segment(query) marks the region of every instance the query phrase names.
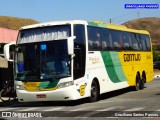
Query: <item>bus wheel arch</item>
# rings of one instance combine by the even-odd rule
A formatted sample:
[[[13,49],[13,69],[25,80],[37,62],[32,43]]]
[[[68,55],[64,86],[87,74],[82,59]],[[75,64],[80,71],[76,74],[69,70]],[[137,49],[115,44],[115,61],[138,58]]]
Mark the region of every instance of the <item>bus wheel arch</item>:
[[[100,87],[99,82],[97,78],[94,78],[92,81],[91,85],[90,89],[91,87],[90,91],[90,95],[89,100],[90,102],[94,102],[98,101],[100,93]]]

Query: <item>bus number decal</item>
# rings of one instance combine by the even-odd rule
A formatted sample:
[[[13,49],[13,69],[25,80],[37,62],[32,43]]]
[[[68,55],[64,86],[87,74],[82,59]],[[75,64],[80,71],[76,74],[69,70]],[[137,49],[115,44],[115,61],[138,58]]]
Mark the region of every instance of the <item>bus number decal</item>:
[[[81,85],[80,88],[80,94],[82,97],[85,93],[85,90],[86,84],[85,85]]]
[[[123,55],[124,59],[124,62],[135,61],[140,61],[141,59],[141,55],[139,54],[125,54]]]

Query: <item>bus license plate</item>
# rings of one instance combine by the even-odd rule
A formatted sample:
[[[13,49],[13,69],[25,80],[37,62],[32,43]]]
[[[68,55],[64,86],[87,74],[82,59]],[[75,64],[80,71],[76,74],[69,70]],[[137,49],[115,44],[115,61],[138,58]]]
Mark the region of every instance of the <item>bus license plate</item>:
[[[39,98],[46,98],[46,95],[44,94],[37,94],[36,97]]]

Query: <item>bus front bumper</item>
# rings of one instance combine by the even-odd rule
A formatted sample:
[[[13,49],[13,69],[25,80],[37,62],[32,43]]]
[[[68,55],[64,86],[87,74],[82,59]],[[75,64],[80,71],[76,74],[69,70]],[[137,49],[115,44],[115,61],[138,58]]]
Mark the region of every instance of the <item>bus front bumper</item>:
[[[18,99],[19,102],[23,102],[38,101],[63,101],[76,100],[82,98],[83,98],[80,94],[78,89],[75,88],[75,86],[69,86],[71,87],[62,88],[54,90],[46,91],[40,91],[32,92],[24,90],[20,90],[18,89],[16,90]]]

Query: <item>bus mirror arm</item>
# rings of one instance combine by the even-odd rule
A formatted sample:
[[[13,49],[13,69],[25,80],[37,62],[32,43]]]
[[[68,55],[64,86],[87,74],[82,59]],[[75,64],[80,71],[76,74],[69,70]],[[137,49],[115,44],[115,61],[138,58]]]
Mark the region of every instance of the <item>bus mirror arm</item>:
[[[68,55],[72,55],[70,56],[74,57],[74,38],[75,40],[76,36],[71,36],[73,37],[68,37],[67,40],[67,45]]]
[[[10,59],[10,53],[11,55],[10,47],[13,45],[15,45],[15,42],[11,42],[13,43],[9,43],[4,46],[4,58],[8,61],[13,62],[13,59]]]

